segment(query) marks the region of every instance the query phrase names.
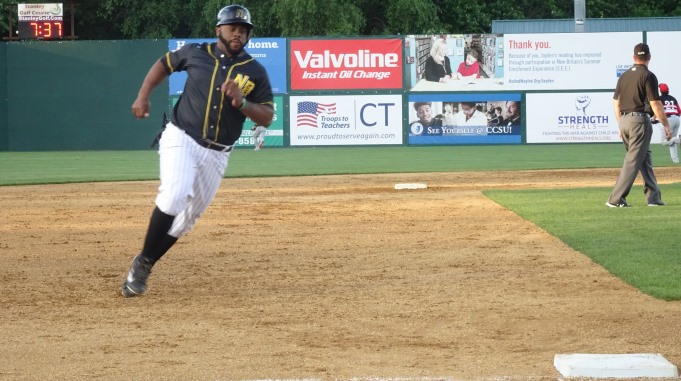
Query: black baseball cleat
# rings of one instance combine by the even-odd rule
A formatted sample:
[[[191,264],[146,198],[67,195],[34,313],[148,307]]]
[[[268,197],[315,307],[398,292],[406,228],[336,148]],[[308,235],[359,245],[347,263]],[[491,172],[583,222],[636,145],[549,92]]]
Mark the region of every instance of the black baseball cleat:
[[[126,279],[122,287],[121,292],[124,297],[131,297],[143,295],[146,290],[146,284],[153,265],[149,260],[138,255],[134,258]]]

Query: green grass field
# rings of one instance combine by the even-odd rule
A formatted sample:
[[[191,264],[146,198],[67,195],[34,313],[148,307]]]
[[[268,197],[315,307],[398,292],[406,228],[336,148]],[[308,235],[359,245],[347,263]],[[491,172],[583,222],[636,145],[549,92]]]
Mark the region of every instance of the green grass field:
[[[535,190],[505,190],[485,191],[486,196],[546,230],[626,282],[655,297],[666,300],[681,300],[681,263],[678,259],[678,229],[681,212],[681,183],[664,186],[664,197],[669,206],[655,208],[639,205],[624,209],[607,209],[603,204],[610,188],[594,188]],[[244,148],[235,150],[231,157],[227,177],[297,176],[387,173],[564,169],[591,168],[620,168],[624,152],[622,144],[597,144],[591,145],[474,146],[416,147],[302,148],[253,150]],[[0,185],[13,185],[105,181],[150,180],[158,179],[158,158],[155,150],[143,151],[41,152],[0,152]],[[652,148],[654,160],[670,165],[667,148],[655,144]],[[635,186],[632,192],[641,192],[640,186]]]
[[[432,147],[386,147],[266,149],[257,152],[246,148],[236,149],[231,156],[227,177],[245,177],[388,173],[545,169],[590,168],[621,167],[623,148],[619,143],[592,145],[444,146]],[[140,151],[21,152],[0,152],[0,185],[137,180],[158,179],[158,158],[155,150]]]
[[[665,300],[681,300],[681,292],[679,250],[681,243],[678,238],[679,220],[681,213],[681,183],[674,183],[663,188],[666,207],[647,207],[641,197],[631,197],[640,201],[629,208],[608,208],[603,205],[611,188],[598,188],[484,191],[485,195],[527,220],[531,221],[576,250],[584,254],[622,280],[650,295]],[[642,186],[635,186],[631,192],[642,196]]]

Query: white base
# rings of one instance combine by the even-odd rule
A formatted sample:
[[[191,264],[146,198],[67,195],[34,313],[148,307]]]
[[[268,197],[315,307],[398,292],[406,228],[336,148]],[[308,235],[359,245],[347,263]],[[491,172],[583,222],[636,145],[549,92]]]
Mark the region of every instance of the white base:
[[[565,377],[613,378],[663,378],[665,377],[674,378],[678,377],[678,370],[676,366],[671,363],[659,354],[557,354],[554,358],[554,365],[559,372]]]
[[[395,184],[394,188],[397,190],[404,189],[426,189],[427,185],[423,183],[397,183],[399,184]]]

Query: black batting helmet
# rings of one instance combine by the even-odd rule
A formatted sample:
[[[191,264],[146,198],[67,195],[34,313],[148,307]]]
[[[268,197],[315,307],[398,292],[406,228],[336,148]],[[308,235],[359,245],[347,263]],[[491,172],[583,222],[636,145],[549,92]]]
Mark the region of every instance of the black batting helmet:
[[[228,24],[242,24],[247,25],[250,30],[255,26],[251,22],[251,17],[250,13],[247,8],[240,5],[230,5],[223,8],[218,12],[217,19],[217,27]]]

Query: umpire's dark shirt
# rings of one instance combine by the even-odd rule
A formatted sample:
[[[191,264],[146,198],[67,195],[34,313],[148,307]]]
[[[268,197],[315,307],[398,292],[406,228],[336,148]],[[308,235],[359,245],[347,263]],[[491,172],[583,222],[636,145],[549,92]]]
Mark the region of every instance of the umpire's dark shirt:
[[[647,69],[646,65],[638,64],[634,64],[631,68],[622,74],[618,81],[614,94],[613,99],[619,99],[620,103],[620,110],[622,113],[639,112],[644,112],[651,116],[653,115],[649,102],[659,100],[658,85],[658,81],[655,75]]]
[[[217,47],[217,43],[192,43],[172,52],[166,53],[160,60],[169,74],[179,71],[186,71],[188,76],[183,92],[174,108],[171,118],[172,123],[184,130],[197,141],[207,139],[225,145],[232,145],[241,136],[245,115],[231,105],[231,100],[221,92],[221,86],[229,78],[233,79],[239,86],[244,97],[250,102],[269,105],[273,105],[273,96],[268,76],[264,67],[244,51],[236,57],[229,57]]]

